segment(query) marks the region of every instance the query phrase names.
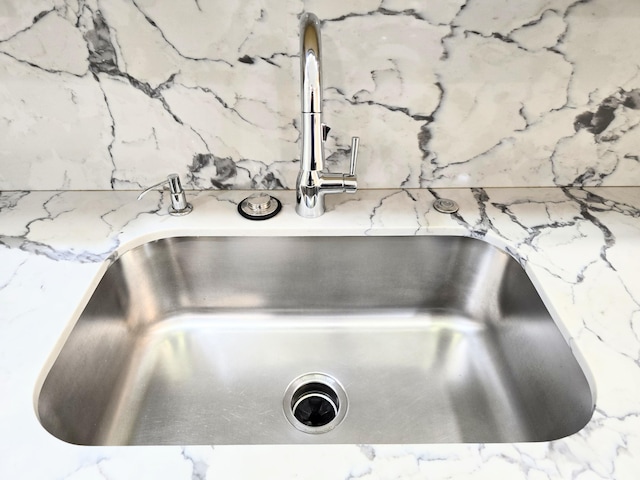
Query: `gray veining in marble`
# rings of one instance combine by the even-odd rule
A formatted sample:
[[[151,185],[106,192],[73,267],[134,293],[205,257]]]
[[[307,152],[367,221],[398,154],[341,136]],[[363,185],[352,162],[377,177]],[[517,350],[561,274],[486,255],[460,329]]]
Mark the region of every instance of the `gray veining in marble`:
[[[307,223],[294,214],[292,192],[277,194],[284,203],[283,213],[269,222],[249,222],[236,214],[236,205],[248,192],[188,192],[195,211],[185,218],[167,215],[168,194],[154,191],[137,203],[136,192],[5,192],[0,195],[0,305],[0,385],[13,395],[5,396],[0,411],[0,449],[10,461],[0,462],[0,477],[59,478],[248,478],[297,478],[305,472],[311,478],[470,478],[631,480],[638,476],[640,435],[640,278],[636,253],[640,221],[640,193],[637,188],[579,188],[495,189],[478,187],[467,189],[415,189],[371,190],[330,199],[326,215]],[[143,242],[167,235],[469,235],[481,238],[513,254],[531,276],[570,345],[592,378],[597,406],[591,422],[577,434],[552,442],[512,444],[288,446],[262,448],[206,446],[86,449],[61,442],[44,433],[33,413],[34,382],[86,297],[87,286],[101,275],[107,262],[117,254]],[[453,198],[461,207],[456,215],[443,215],[433,210],[432,201],[439,197]]]
[[[0,7],[0,137],[0,190],[139,189],[174,171],[183,176],[189,189],[293,188],[298,166],[299,111],[298,88],[298,18],[303,11],[315,11],[323,21],[325,119],[333,128],[326,144],[329,170],[345,170],[351,135],[361,136],[360,186],[364,188],[639,185],[640,179],[640,138],[636,130],[640,120],[640,38],[636,35],[640,4],[634,0],[537,0],[524,3],[513,0],[440,0],[432,2],[388,0],[330,1],[267,1],[225,2],[217,0],[178,3],[167,0],[41,0],[26,2],[7,0]]]

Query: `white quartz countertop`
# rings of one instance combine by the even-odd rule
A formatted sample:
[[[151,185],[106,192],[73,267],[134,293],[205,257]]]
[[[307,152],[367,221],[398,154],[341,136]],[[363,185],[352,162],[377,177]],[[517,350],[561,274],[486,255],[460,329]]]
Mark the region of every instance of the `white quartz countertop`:
[[[237,215],[236,205],[249,191],[189,192],[195,211],[184,218],[167,215],[167,194],[153,193],[136,202],[137,192],[7,192],[0,194],[0,479],[173,479],[388,479],[607,479],[637,479],[640,475],[640,202],[640,187],[575,189],[547,188],[529,189],[373,190],[328,198],[328,213],[317,219],[303,219],[294,214],[292,191],[277,191],[273,194],[285,203],[281,214],[265,222],[252,222]],[[38,422],[34,406],[41,383],[102,273],[117,255],[148,240],[178,235],[459,235],[479,237],[513,254],[524,266],[588,376],[597,402],[593,418],[582,431],[554,442],[503,444],[212,446],[90,447],[67,444],[50,435]],[[435,196],[455,199],[461,206],[457,215],[440,214],[431,207]]]

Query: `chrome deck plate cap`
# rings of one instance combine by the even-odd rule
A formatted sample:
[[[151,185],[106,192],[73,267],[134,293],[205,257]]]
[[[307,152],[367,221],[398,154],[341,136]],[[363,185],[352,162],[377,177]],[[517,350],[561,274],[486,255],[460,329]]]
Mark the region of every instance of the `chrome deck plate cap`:
[[[276,198],[264,192],[259,192],[251,195],[243,200],[238,206],[238,212],[245,218],[253,220],[265,220],[273,217],[281,210],[282,206],[280,201]]]
[[[433,202],[433,206],[438,212],[442,213],[451,214],[455,213],[459,210],[459,206],[455,201],[448,199],[443,198],[439,198]]]

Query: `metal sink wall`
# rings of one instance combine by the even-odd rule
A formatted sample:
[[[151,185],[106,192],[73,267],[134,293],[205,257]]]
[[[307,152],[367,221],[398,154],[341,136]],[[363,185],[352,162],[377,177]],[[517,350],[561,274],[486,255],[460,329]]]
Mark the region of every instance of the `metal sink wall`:
[[[584,374],[526,274],[514,259],[483,241],[458,237],[263,237],[220,238],[192,237],[157,240],[126,252],[108,268],[45,379],[37,401],[39,420],[48,431],[64,441],[85,445],[505,442],[554,440],[577,432],[590,420],[595,402]],[[348,398],[343,422],[325,434],[308,434],[293,427],[283,413],[283,396],[292,379],[309,372],[324,372],[340,382]]]

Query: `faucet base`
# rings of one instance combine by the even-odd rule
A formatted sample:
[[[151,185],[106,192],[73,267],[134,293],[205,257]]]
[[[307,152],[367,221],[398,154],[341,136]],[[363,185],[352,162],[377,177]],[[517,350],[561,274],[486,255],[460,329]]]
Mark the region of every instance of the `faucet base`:
[[[296,212],[301,216],[307,218],[316,218],[322,215],[325,211],[325,202],[324,196],[328,194],[345,193],[355,193],[357,190],[357,176],[346,174],[332,174],[330,173],[320,174],[314,171],[313,180],[310,185],[304,185],[300,183],[305,176],[301,174],[298,179],[298,185],[296,189]]]

